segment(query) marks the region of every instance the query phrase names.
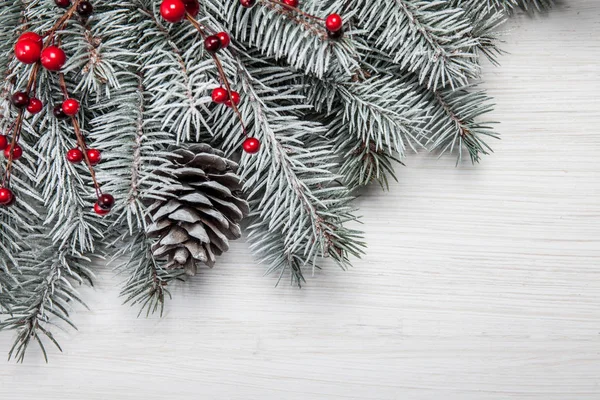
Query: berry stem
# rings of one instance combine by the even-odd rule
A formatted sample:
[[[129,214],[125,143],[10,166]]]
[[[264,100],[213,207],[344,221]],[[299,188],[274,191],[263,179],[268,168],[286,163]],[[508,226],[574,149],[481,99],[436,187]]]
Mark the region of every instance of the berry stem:
[[[101,196],[102,192],[101,188],[96,178],[95,171],[89,159],[87,152],[87,146],[84,138],[79,124],[75,116],[70,116],[73,127],[78,145],[83,154],[84,160],[87,167],[90,173],[92,179],[96,194],[98,198]],[[65,98],[66,99],[69,97],[65,79],[63,73],[59,73],[59,84]]]
[[[220,77],[223,82],[228,93],[229,99],[233,98],[232,97],[232,92],[231,87],[223,68],[222,64],[216,54],[216,53],[211,54],[217,68]],[[186,12],[186,17],[191,24],[197,29],[203,38],[207,37],[204,29],[201,25],[193,16]],[[231,101],[231,105],[239,120],[241,125],[244,136],[248,136],[246,128],[244,124],[242,115],[237,105],[234,101]]]
[[[14,157],[13,153],[15,148],[18,143],[20,138],[24,115],[24,110],[20,108],[15,122],[13,132],[7,164],[2,181],[2,187],[9,188],[11,175],[14,162]],[[46,39],[44,42],[43,49],[49,47],[52,43],[57,30],[61,29],[64,25],[73,15],[76,11],[79,4],[82,0],[76,0],[73,4],[56,22],[45,35]],[[34,64],[29,76],[28,82],[25,93],[29,96],[34,88],[40,68],[41,64],[39,61]],[[94,177],[95,186],[97,184]]]
[[[43,48],[46,48],[52,44],[56,31],[61,29],[68,20],[72,18],[73,15],[76,11],[79,4],[82,0],[76,0],[70,8],[64,13],[62,17],[57,20],[57,21],[44,36],[47,37]]]
[[[14,161],[14,157],[13,153],[15,148],[18,143],[20,138],[24,115],[24,109],[20,109],[15,122],[11,128],[13,132],[7,164],[2,182],[2,187],[8,188],[10,184],[11,173]],[[37,76],[40,68],[40,63],[36,63],[33,67],[30,73],[26,90],[28,96],[37,80]]]

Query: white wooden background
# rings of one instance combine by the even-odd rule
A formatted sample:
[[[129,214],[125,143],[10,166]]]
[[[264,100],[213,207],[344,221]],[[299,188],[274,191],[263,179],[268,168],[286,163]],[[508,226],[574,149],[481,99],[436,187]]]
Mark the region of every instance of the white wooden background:
[[[502,141],[493,144],[496,152],[476,168],[466,164],[457,169],[452,158],[437,159],[428,155],[413,156],[399,172],[400,181],[385,195],[372,186],[360,200],[370,251],[347,273],[331,267],[319,273],[300,291],[284,284],[274,289],[274,277],[262,277],[263,268],[252,263],[245,244],[237,244],[215,270],[208,270],[176,292],[165,318],[135,319],[135,311],[119,304],[119,279],[106,267],[99,267],[97,288],[83,291],[92,311],[80,310],[73,316],[81,331],[58,335],[66,353],[50,352],[51,362],[45,366],[38,351],[31,351],[23,366],[0,361],[0,398],[57,400],[156,399],[458,399],[462,400],[513,399],[600,399],[600,2],[596,0],[570,0],[546,17],[516,17],[510,24],[501,68],[485,68],[485,85],[497,101],[493,118],[501,122]],[[6,350],[13,339],[7,334],[1,334],[0,349]]]

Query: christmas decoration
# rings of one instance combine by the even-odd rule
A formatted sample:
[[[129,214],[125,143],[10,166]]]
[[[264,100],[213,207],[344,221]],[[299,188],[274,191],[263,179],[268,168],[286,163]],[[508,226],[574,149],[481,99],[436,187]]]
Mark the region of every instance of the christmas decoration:
[[[58,71],[62,68],[66,61],[66,56],[63,50],[56,46],[49,46],[42,51],[40,59],[42,64],[47,70],[54,71]]]
[[[71,5],[71,1],[69,0],[55,0],[55,3],[58,7],[63,8],[67,8]]]
[[[77,114],[80,106],[78,101],[74,99],[69,98],[64,101],[61,106],[62,112],[68,116],[73,116]]]
[[[22,108],[27,106],[28,105],[30,100],[28,95],[26,94],[28,93],[21,92],[17,92],[12,95],[12,96],[11,100],[13,105],[18,108]]]
[[[27,111],[32,114],[36,114],[42,111],[43,107],[43,104],[39,99],[35,98],[30,98],[27,107]]]
[[[326,18],[326,22],[325,22],[327,30],[334,32],[339,31],[342,27],[342,23],[343,25],[342,19],[339,15],[334,13],[330,15]]]
[[[17,42],[15,46],[15,55],[18,60],[26,64],[31,64],[36,62],[40,59],[42,48],[41,44],[39,42],[28,39],[22,39]]]
[[[72,163],[79,163],[83,161],[84,157],[83,153],[80,149],[76,148],[75,148],[68,151],[67,156],[68,161]]]
[[[86,18],[93,14],[93,5],[88,1],[82,1],[78,4],[77,9],[77,13],[82,17]]]
[[[247,215],[247,235],[251,251],[266,270],[299,286],[305,282],[305,274],[321,267],[324,257],[344,269],[365,250],[361,232],[347,226],[357,219],[352,199],[355,188],[377,181],[385,189],[398,161],[402,161],[408,151],[425,148],[438,153],[452,153],[475,162],[490,151],[488,141],[498,136],[485,118],[491,109],[489,96],[472,84],[480,79],[483,58],[497,63],[500,51],[497,31],[506,18],[518,5],[530,11],[550,8],[551,0],[448,0],[443,2],[339,0],[323,3],[293,0],[229,1],[165,0],[126,0],[118,2],[59,0],[34,2],[6,2],[0,9],[0,78],[3,95],[0,104],[0,234],[0,330],[16,330],[16,341],[10,355],[21,361],[30,343],[54,343],[53,323],[59,320],[73,323],[68,307],[79,299],[78,284],[91,284],[94,256],[112,253],[125,280],[122,293],[127,303],[138,305],[146,314],[162,311],[171,287],[204,264],[211,266],[240,234],[240,220]]]
[[[160,7],[160,11],[161,15],[165,20],[169,22],[174,23],[182,21],[185,17],[186,13],[186,6],[182,0],[163,0]]]
[[[183,1],[185,5],[186,12],[190,14],[191,16],[195,18],[198,14],[199,13],[200,5],[198,0],[183,0]]]
[[[90,163],[95,166],[96,165],[101,162],[101,153],[99,150],[95,149],[88,149],[86,153],[87,153],[87,157]]]
[[[173,193],[174,197],[169,197],[164,200],[157,201],[148,208],[153,223],[147,229],[148,236],[158,239],[152,249],[155,257],[166,260],[165,269],[183,269],[189,276],[196,273],[198,263],[203,263],[211,267],[215,265],[216,257],[229,249],[229,240],[237,239],[242,235],[239,223],[248,213],[248,205],[241,195],[242,184],[240,177],[235,174],[238,165],[224,157],[224,153],[201,144],[175,150],[172,167],[172,174],[180,183],[180,187]]]
[[[250,8],[253,7],[256,1],[257,0],[240,0],[240,4],[244,7],[246,8]]]
[[[11,203],[13,199],[14,196],[10,189],[0,187],[0,205],[7,205]]]
[[[243,148],[246,153],[253,154],[257,153],[260,149],[260,143],[258,139],[254,138],[248,138],[244,141],[243,146]]]
[[[229,34],[228,34],[225,32],[220,32],[215,35],[219,40],[220,46],[221,48],[225,48],[229,46],[231,40]]]
[[[212,100],[212,101],[219,104],[224,103],[229,99],[229,94],[228,94],[226,89],[225,89],[221,87],[213,89],[211,96]]]

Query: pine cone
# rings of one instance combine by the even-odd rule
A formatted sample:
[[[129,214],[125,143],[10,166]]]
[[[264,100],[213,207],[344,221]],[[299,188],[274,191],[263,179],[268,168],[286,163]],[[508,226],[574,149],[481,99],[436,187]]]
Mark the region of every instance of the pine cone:
[[[167,260],[166,267],[172,269],[184,269],[188,275],[195,275],[198,263],[201,262],[213,268],[216,257],[229,249],[229,240],[240,239],[241,233],[239,223],[249,212],[248,204],[241,196],[242,180],[236,173],[238,164],[224,157],[224,153],[206,144],[196,144],[173,151],[172,168],[172,176],[178,179],[180,185],[170,193],[174,196],[157,201],[149,207],[151,224],[146,231],[149,237],[158,239],[152,250],[155,258]]]

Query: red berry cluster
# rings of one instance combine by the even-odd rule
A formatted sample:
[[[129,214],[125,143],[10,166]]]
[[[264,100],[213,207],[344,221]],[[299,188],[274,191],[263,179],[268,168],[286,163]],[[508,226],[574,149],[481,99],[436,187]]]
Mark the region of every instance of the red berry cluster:
[[[63,50],[56,46],[51,45],[44,47],[42,37],[34,32],[26,32],[20,36],[15,46],[15,57],[21,62],[25,64],[33,64],[40,61],[43,67],[51,71],[59,71],[66,62],[66,56]]]
[[[298,9],[299,0],[265,0],[263,1],[268,2],[288,8],[308,18],[325,22],[325,26],[329,38],[336,39],[343,37],[343,21],[340,15],[333,13],[328,16],[325,20],[304,12]],[[256,0],[239,0],[241,5],[246,8],[251,8],[256,4]]]
[[[58,7],[70,9],[57,22],[48,33],[45,44],[41,36],[33,32],[26,32],[20,36],[15,46],[15,57],[24,64],[35,64],[31,72],[26,90],[14,93],[11,97],[11,102],[19,111],[11,142],[6,135],[0,135],[0,149],[8,160],[8,164],[0,190],[0,205],[10,205],[14,203],[15,197],[8,185],[13,161],[19,159],[24,153],[18,142],[25,108],[30,114],[37,114],[43,110],[43,105],[40,100],[30,95],[34,88],[40,66],[50,71],[60,71],[66,61],[66,56],[63,50],[53,44],[56,32],[62,29],[67,20],[71,18],[76,11],[81,18],[87,18],[93,14],[93,6],[89,1],[79,0],[54,0]],[[86,162],[93,179],[98,199],[93,210],[100,215],[106,215],[114,205],[114,199],[112,195],[102,193],[96,180],[92,166],[97,165],[101,159],[100,151],[93,149],[87,149],[85,142],[75,117],[80,109],[80,103],[75,99],[68,97],[53,109],[54,116],[59,119],[71,118],[78,143],[78,148],[71,149],[67,154],[67,160],[72,163]],[[66,94],[67,90],[62,72],[60,78],[62,92]]]
[[[163,0],[160,7],[161,16],[167,21],[173,23],[179,22],[187,18],[201,34],[204,40],[204,48],[213,58],[225,87],[219,87],[214,89],[211,94],[212,101],[217,104],[224,104],[229,107],[233,108],[241,122],[244,132],[247,136],[241,115],[238,109],[241,99],[239,93],[231,90],[229,83],[225,75],[217,54],[219,50],[227,48],[231,44],[231,39],[228,33],[224,32],[220,32],[213,34],[208,34],[207,29],[194,19],[197,15],[199,11],[199,7],[198,0]],[[251,137],[247,137],[244,142],[242,147],[247,153],[252,154],[257,153],[260,149],[260,143],[258,139]],[[287,0],[290,1],[296,1],[296,5],[298,0]]]

